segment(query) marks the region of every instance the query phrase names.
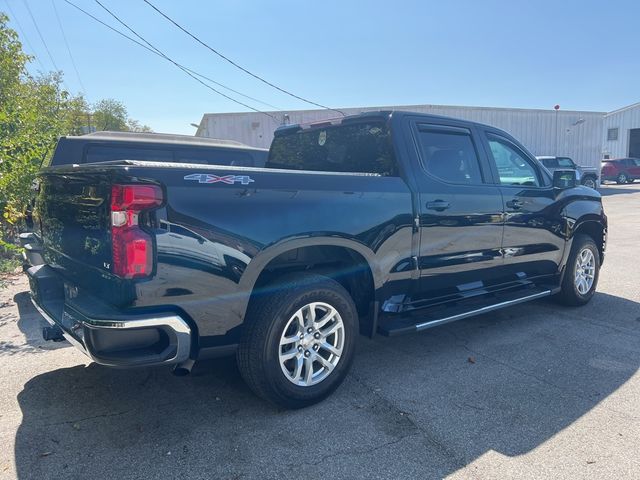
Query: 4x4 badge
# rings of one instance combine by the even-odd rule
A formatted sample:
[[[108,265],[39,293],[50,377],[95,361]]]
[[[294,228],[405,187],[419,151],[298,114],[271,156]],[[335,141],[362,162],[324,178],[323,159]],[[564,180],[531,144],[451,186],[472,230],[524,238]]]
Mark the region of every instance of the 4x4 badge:
[[[252,178],[246,175],[230,175],[220,176],[212,174],[196,173],[184,176],[184,180],[193,180],[197,181],[202,184],[220,183],[231,184],[239,183],[243,185],[248,185],[254,182]]]

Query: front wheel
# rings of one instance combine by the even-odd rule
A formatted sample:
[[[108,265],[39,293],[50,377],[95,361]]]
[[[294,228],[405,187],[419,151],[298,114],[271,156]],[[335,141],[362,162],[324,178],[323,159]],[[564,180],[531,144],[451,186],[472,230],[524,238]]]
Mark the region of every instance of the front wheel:
[[[269,294],[252,301],[246,319],[246,327],[237,351],[237,360],[241,374],[251,389],[260,396],[279,406],[286,408],[301,408],[321,401],[333,392],[345,378],[352,361],[358,329],[358,319],[356,307],[348,292],[337,282],[327,277],[314,274],[304,274],[286,278],[269,285]]]
[[[579,234],[574,239],[561,286],[561,291],[558,295],[558,299],[563,303],[567,305],[578,306],[588,303],[594,295],[596,288],[599,275],[600,263],[600,255],[597,247],[593,239],[586,235]]]
[[[582,184],[587,187],[594,189],[594,190],[597,189],[597,181],[592,177],[588,177],[583,180]]]

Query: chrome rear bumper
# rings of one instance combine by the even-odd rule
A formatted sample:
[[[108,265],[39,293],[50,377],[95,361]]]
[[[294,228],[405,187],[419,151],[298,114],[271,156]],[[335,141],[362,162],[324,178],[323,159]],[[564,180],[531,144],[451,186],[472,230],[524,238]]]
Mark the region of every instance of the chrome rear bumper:
[[[180,316],[172,313],[147,315],[117,315],[117,319],[97,318],[86,312],[81,312],[74,306],[65,301],[63,290],[50,286],[58,280],[49,267],[43,265],[30,268],[27,272],[30,281],[32,301],[35,307],[50,325],[60,327],[65,338],[95,362],[106,366],[121,367],[146,366],[181,363],[189,358],[191,351],[191,329],[186,321]],[[40,288],[40,283],[46,283],[45,288]]]

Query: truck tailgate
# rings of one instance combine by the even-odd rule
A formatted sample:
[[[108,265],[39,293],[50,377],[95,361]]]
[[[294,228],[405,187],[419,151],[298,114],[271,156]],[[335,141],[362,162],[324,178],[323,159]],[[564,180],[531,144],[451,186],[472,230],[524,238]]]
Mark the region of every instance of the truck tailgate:
[[[109,204],[110,185],[104,175],[96,172],[89,174],[43,175],[40,180],[40,190],[36,207],[40,228],[40,233],[47,261],[52,267],[77,270],[80,266],[101,269],[110,262],[111,256]]]

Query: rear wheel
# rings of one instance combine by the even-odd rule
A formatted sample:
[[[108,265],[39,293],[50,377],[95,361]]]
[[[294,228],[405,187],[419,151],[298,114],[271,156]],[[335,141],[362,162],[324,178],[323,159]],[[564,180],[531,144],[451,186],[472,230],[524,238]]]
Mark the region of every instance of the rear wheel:
[[[593,296],[595,292],[599,275],[600,263],[600,258],[598,249],[593,239],[586,235],[579,234],[574,238],[572,247],[566,267],[561,287],[561,291],[558,295],[558,299],[564,304],[576,306],[583,305],[589,302]]]
[[[616,179],[617,184],[623,184],[627,183],[628,179],[628,177],[626,173],[623,172],[619,174]]]
[[[287,278],[271,285],[269,296],[253,300],[247,315],[247,325],[237,352],[237,360],[241,374],[252,390],[260,396],[279,406],[287,408],[302,408],[322,400],[332,393],[344,379],[350,367],[353,357],[358,326],[357,310],[348,292],[337,282],[327,277],[313,274],[305,274]]]

